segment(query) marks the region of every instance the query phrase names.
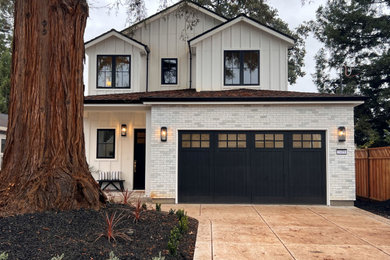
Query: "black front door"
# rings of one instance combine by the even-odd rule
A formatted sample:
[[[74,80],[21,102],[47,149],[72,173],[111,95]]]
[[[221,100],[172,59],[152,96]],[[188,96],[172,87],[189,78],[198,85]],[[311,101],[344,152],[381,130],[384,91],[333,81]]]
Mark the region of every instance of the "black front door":
[[[134,178],[133,179],[134,182],[133,187],[134,190],[144,190],[145,188],[145,129],[134,129],[134,153],[133,174]]]

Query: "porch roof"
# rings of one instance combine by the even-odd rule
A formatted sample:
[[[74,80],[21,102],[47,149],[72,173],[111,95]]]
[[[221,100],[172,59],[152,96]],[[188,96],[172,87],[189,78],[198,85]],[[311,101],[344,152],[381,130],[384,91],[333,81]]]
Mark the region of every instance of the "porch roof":
[[[217,91],[206,91],[198,92],[194,89],[186,89],[182,90],[159,91],[149,92],[140,92],[117,94],[95,95],[84,97],[84,104],[138,104],[158,102],[243,102],[300,102],[347,101],[364,101],[366,97],[358,95],[345,95],[322,93],[301,92],[289,91],[259,90],[245,89],[241,89]]]

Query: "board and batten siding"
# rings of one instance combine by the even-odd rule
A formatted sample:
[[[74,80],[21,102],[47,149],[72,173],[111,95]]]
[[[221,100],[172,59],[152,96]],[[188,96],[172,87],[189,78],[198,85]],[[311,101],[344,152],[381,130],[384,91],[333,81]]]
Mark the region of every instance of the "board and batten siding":
[[[133,190],[133,170],[134,148],[134,129],[145,129],[146,125],[146,115],[147,111],[139,111],[129,112],[112,110],[110,111],[88,111],[84,112],[84,130],[85,138],[86,156],[89,166],[93,168],[94,171],[121,171],[121,178],[125,180],[124,185],[124,189]],[[97,129],[115,129],[115,159],[97,159]],[[127,137],[122,137],[120,132],[121,128],[121,124],[127,124]],[[96,172],[92,172],[93,177],[97,180],[100,175]]]
[[[181,15],[179,10],[174,11],[151,22],[147,21],[136,26],[136,28],[130,28],[124,31],[123,33],[147,45],[150,49],[149,80],[149,91],[184,89],[188,88],[190,79],[189,75],[190,71],[189,64],[189,53],[187,40],[216,26],[222,22],[190,7],[186,7],[191,9],[198,22],[195,27],[191,30],[185,28],[186,23],[185,18]],[[178,85],[161,85],[161,58],[178,58]]]
[[[88,57],[88,95],[114,94],[145,91],[146,87],[146,58],[145,51],[138,48],[119,38],[113,36],[98,43],[97,44],[86,49],[86,54]],[[108,89],[97,88],[97,55],[131,55],[130,80],[130,89],[124,89],[106,88]]]
[[[196,91],[232,89],[243,87],[272,90],[277,90],[288,91],[288,47],[287,43],[244,22],[239,22],[193,45],[196,49],[196,74],[192,75],[196,77]],[[260,50],[260,86],[224,86],[224,50]]]

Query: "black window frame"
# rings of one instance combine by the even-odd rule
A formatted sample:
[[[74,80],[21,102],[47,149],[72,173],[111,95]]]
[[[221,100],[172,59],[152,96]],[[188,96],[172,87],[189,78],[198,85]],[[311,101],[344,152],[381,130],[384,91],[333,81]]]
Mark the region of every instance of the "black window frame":
[[[131,89],[131,55],[97,55],[96,64],[96,88],[99,89]],[[116,57],[128,57],[129,59],[129,86],[127,87],[116,87]],[[111,57],[112,59],[112,69],[111,73],[112,77],[112,85],[111,87],[107,87],[99,86],[99,65],[99,57]]]
[[[3,153],[4,153],[6,140],[5,138],[1,138],[1,143],[0,152]]]
[[[178,58],[161,58],[161,85],[178,85]],[[176,83],[166,83],[165,84],[164,79],[163,62],[166,60],[175,60],[176,62]]]
[[[223,69],[224,82],[224,86],[260,86],[260,50],[224,50]],[[245,52],[256,52],[258,55],[258,83],[256,84],[246,84],[244,83],[243,68],[243,57]],[[240,83],[238,84],[230,84],[226,83],[226,70],[225,66],[226,62],[226,54],[230,52],[239,52],[240,62]]]
[[[98,128],[96,133],[97,133],[96,141],[97,139],[96,146],[96,159],[115,159],[116,153],[116,130],[113,128]],[[113,132],[113,138],[114,136],[113,143],[113,155],[111,158],[110,156],[106,157],[99,157],[99,132],[101,132],[102,131],[108,131]]]

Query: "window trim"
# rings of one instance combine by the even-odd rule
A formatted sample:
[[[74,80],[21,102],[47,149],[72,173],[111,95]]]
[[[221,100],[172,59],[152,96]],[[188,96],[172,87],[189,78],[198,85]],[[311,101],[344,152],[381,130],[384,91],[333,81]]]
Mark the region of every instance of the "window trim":
[[[237,50],[231,49],[233,50],[224,50],[223,59],[223,77],[224,87],[239,86],[260,86],[260,50],[257,49],[253,50],[248,49],[244,50]],[[246,52],[254,52],[258,53],[258,83],[256,84],[244,84],[243,80],[243,53],[245,53]],[[240,60],[240,83],[238,84],[226,84],[225,61],[227,52],[239,52]]]
[[[113,55],[107,54],[108,55],[100,54],[102,55],[97,55],[96,62],[96,88],[99,89],[131,89],[131,55],[123,54],[124,55],[117,54]],[[99,86],[98,78],[99,74],[99,73],[98,69],[99,57],[111,57],[112,59],[112,85],[115,85],[111,87],[105,87]],[[117,87],[115,86],[116,80],[116,60],[115,58],[119,56],[129,57],[129,87]]]
[[[179,73],[178,66],[178,58],[161,58],[161,71],[160,69],[161,73],[161,85],[169,85],[171,86],[178,85],[178,77]],[[163,76],[163,61],[165,60],[176,60],[176,83],[164,83],[163,80],[164,79]]]
[[[114,128],[97,128],[96,131],[96,159],[116,159],[116,129]],[[99,157],[99,151],[98,153],[99,145],[99,131],[106,131],[108,130],[112,131],[114,132],[113,149],[114,154],[113,157]]]

